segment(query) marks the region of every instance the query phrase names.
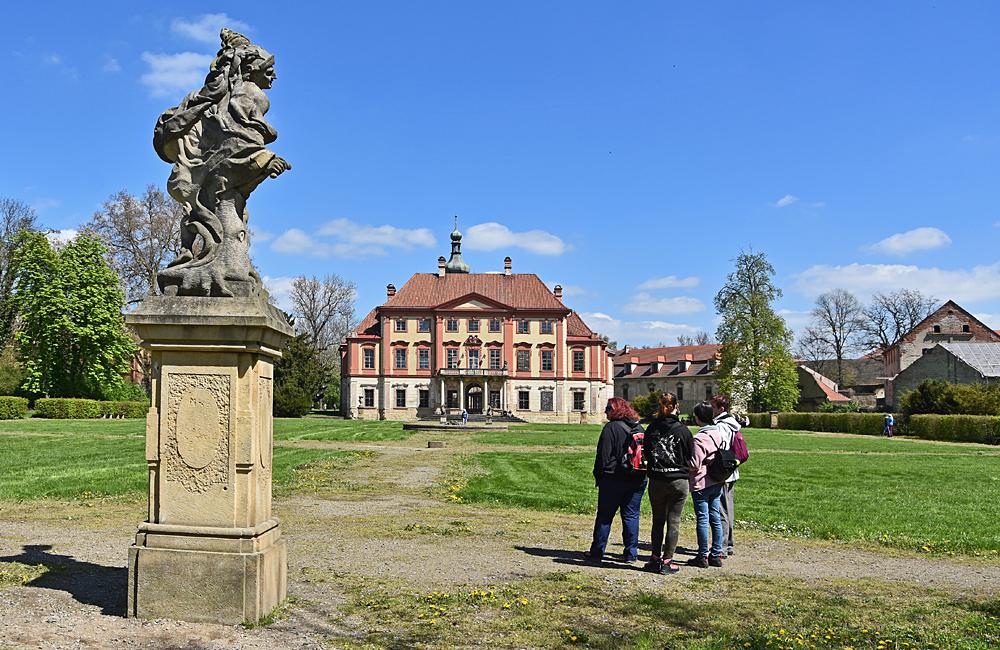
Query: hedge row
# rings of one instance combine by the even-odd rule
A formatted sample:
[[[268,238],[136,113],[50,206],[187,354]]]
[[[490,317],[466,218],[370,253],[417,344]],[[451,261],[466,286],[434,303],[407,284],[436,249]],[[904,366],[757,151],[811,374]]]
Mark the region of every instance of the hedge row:
[[[778,428],[784,429],[814,431],[846,433],[865,435],[881,435],[884,428],[884,414],[876,413],[830,413],[808,412],[784,412],[778,414]]]
[[[108,418],[141,418],[145,417],[150,405],[146,402],[124,401],[100,401],[87,399],[67,398],[41,398],[35,401],[36,417],[55,419],[85,419]]]
[[[915,437],[931,440],[993,444],[1000,444],[1000,417],[994,416],[960,415],[936,415],[923,414],[910,416],[906,434]]]
[[[27,415],[28,409],[28,400],[20,397],[6,396],[0,396],[0,420],[18,419],[23,418]]]
[[[752,413],[746,414],[750,421],[749,426],[755,428],[770,428],[770,413],[765,412],[763,413]]]

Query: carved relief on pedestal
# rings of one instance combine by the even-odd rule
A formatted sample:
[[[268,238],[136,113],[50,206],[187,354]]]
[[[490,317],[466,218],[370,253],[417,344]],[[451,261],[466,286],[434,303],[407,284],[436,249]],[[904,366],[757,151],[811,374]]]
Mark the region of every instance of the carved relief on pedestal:
[[[169,375],[168,382],[166,435],[163,460],[164,476],[167,481],[178,482],[189,492],[202,493],[214,485],[228,485],[230,450],[229,430],[230,410],[230,375],[180,373]]]

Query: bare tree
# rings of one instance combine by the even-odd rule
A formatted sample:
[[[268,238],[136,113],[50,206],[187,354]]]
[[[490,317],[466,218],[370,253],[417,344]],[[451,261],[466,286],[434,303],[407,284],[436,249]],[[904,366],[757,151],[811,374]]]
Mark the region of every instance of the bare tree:
[[[835,289],[819,296],[811,313],[811,323],[806,328],[799,342],[799,351],[811,356],[835,360],[835,378],[838,383],[842,383],[845,377],[843,360],[848,356],[858,351],[864,339],[865,329],[864,309],[860,301],[851,293],[843,289]]]
[[[0,198],[0,347],[12,340],[17,314],[12,299],[14,280],[13,258],[18,234],[24,230],[35,230],[37,215],[33,208],[18,199]]]
[[[701,330],[694,335],[679,335],[677,338],[678,345],[684,346],[699,345],[705,345],[713,343],[713,340],[710,334]]]
[[[179,253],[180,242],[179,227],[183,212],[182,206],[154,185],[148,185],[141,198],[122,190],[111,196],[83,229],[99,237],[108,249],[108,262],[121,279],[127,303],[131,304],[157,292],[156,276],[159,270]]]
[[[864,325],[864,344],[867,348],[883,352],[892,346],[924,319],[936,310],[938,303],[936,299],[917,290],[901,289],[890,293],[877,292],[873,295],[870,304],[863,309]]]
[[[354,284],[332,273],[322,278],[299,276],[292,281],[290,296],[296,319],[296,329],[303,333],[309,334],[314,345],[324,359],[329,356],[335,356],[334,352],[354,324],[354,301],[356,297],[356,288]]]

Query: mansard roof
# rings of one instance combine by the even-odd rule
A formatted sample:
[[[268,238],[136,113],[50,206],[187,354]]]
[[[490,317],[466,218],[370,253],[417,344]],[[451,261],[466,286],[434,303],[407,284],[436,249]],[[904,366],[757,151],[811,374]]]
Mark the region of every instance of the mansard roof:
[[[639,365],[647,364],[657,361],[658,357],[664,357],[663,361],[667,363],[674,362],[687,358],[687,355],[691,355],[691,361],[697,362],[713,359],[721,352],[721,344],[708,344],[704,345],[695,345],[677,346],[621,349],[614,357],[615,364],[623,364],[629,362],[631,358],[637,357]]]
[[[448,273],[442,276],[429,273],[417,273],[389,299],[382,308],[436,308],[468,296],[478,296],[513,309],[558,311],[564,313],[569,311],[536,274],[514,274],[472,273],[466,274]]]

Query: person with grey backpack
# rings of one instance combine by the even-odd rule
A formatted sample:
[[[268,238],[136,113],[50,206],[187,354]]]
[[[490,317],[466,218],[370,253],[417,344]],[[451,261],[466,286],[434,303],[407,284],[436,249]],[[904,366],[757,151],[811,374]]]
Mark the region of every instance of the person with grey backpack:
[[[713,422],[718,428],[722,442],[722,447],[729,450],[734,450],[735,437],[741,432],[742,427],[740,423],[730,412],[730,399],[728,395],[719,394],[711,397],[711,404],[713,412]],[[736,481],[740,479],[739,469],[735,470],[723,484],[721,501],[724,535],[724,542],[727,556],[732,556],[734,552],[733,532],[735,520],[734,495]]]
[[[693,413],[700,430],[695,434],[692,458],[689,462],[689,485],[695,510],[698,545],[697,555],[688,561],[688,565],[700,568],[721,567],[724,554],[721,509],[721,497],[724,483],[737,465],[733,452],[723,448],[719,427],[713,423],[713,412],[710,404],[703,402],[695,406]],[[711,547],[708,541],[711,533]]]

